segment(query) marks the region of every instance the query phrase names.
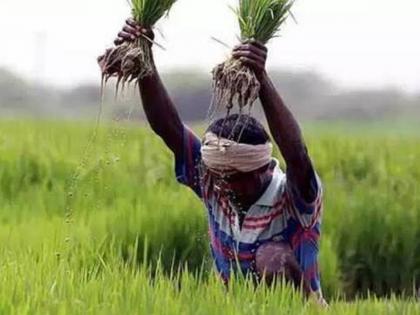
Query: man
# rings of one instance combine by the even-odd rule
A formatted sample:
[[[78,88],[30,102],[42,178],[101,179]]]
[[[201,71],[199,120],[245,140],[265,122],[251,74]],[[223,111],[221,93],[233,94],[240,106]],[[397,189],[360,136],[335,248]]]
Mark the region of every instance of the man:
[[[300,288],[308,295],[316,296],[323,304],[318,267],[318,245],[322,207],[322,190],[320,181],[313,168],[297,122],[282,100],[271,81],[265,69],[267,48],[257,42],[249,42],[237,46],[232,52],[233,57],[240,60],[254,71],[261,85],[260,98],[272,135],[287,165],[286,175],[280,170],[278,161],[272,157],[272,145],[265,129],[258,121],[249,116],[232,115],[211,124],[202,141],[183,123],[157,72],[139,81],[139,88],[146,116],[154,132],[159,135],[174,154],[176,163],[176,175],[179,182],[190,187],[203,202],[208,210],[211,249],[216,266],[223,279],[227,282],[232,272],[239,269],[246,274],[251,274],[270,283],[279,277],[284,277]],[[141,27],[132,20],[128,20],[115,41],[115,45],[134,40],[143,34],[153,39],[153,33]]]

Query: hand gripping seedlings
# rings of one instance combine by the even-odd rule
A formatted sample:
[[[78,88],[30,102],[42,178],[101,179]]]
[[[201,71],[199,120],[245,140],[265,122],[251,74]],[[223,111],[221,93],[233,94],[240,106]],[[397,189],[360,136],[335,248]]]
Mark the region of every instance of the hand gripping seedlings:
[[[117,92],[121,82],[124,87],[124,83],[136,82],[140,79],[153,74],[152,56],[151,47],[152,39],[143,34],[141,37],[132,42],[125,42],[106,51],[104,55],[99,58],[99,64],[101,69],[103,81],[107,81],[111,77],[117,77]],[[155,25],[158,20],[168,13],[170,9],[177,0],[129,0],[132,10],[132,14],[134,19],[138,24],[147,29],[151,29]]]
[[[260,84],[254,72],[240,61],[231,58],[215,67],[213,71],[213,98],[210,110],[210,116],[214,115],[220,108],[226,108],[229,114],[236,104],[239,108],[240,114],[247,107],[251,108],[253,104],[258,97],[260,89]],[[270,39],[274,38],[289,15],[294,0],[239,0],[239,8],[233,9],[239,21],[242,42],[249,40],[256,40],[265,45]]]

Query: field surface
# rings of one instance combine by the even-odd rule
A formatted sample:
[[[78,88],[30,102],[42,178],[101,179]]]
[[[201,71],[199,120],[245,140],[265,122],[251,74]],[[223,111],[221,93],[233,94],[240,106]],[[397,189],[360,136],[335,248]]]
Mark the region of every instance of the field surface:
[[[91,141],[93,125],[60,122],[0,121],[0,307],[0,314],[365,314],[420,314],[420,304],[416,296],[420,280],[420,128],[407,128],[402,132],[394,132],[385,126],[328,125],[308,127],[305,132],[310,152],[325,187],[325,208],[321,249],[321,264],[323,287],[331,306],[327,312],[303,300],[288,288],[254,288],[242,279],[235,279],[230,290],[226,291],[213,271],[208,251],[205,210],[192,192],[176,183],[171,154],[157,138],[145,128],[110,126],[100,128],[96,139]]]

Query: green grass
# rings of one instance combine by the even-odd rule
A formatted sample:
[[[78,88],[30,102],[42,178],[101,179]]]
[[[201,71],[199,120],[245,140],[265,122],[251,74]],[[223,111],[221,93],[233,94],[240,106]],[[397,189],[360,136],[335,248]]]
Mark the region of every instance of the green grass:
[[[275,313],[310,314],[323,313],[314,306],[304,304],[296,294],[285,288],[255,290],[239,278],[227,294],[212,270],[208,251],[205,210],[192,192],[177,184],[174,177],[172,156],[161,141],[146,129],[133,127],[101,129],[97,140],[87,153],[85,163],[80,166],[81,155],[92,127],[86,124],[19,121],[1,121],[0,126],[0,305],[0,314],[217,314],[271,314]],[[419,302],[409,298],[420,281],[420,193],[420,136],[418,132],[395,133],[384,127],[387,132],[381,135],[378,126],[371,134],[368,127],[353,129],[348,126],[308,126],[306,133],[311,154],[325,185],[325,211],[321,249],[321,270],[324,290],[332,305],[329,314],[419,314]],[[69,222],[65,222],[66,206],[73,210]],[[178,274],[181,265],[184,271]]]

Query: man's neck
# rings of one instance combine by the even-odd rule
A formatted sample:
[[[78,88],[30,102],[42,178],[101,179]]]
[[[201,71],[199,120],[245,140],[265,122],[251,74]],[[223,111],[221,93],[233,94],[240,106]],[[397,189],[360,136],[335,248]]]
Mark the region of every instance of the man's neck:
[[[252,199],[247,200],[243,200],[237,199],[235,201],[231,201],[233,204],[238,214],[239,218],[240,227],[242,227],[245,217],[249,210],[261,197],[265,192],[270,184],[272,180],[272,174],[268,175],[266,179]]]
[[[241,203],[246,211],[247,212],[251,206],[255,204],[262,196],[265,192],[270,184],[272,179],[272,175],[268,176],[264,182],[259,188],[255,194],[252,199],[246,200],[240,200]]]

